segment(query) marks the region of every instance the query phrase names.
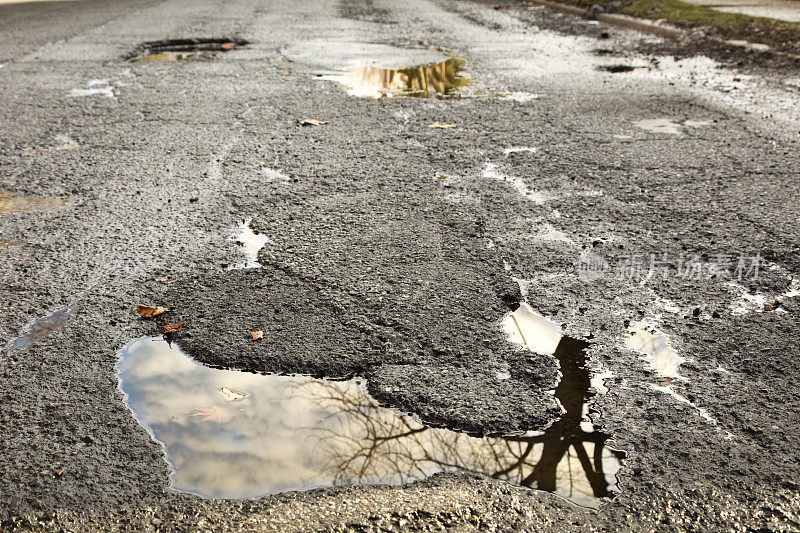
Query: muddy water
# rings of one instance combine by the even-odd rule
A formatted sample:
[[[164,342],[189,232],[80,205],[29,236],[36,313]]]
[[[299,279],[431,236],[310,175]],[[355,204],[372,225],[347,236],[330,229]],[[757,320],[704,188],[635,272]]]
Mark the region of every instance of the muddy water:
[[[301,376],[262,375],[208,368],[187,357],[174,342],[171,348],[161,338],[142,338],[131,342],[121,353],[117,369],[121,389],[135,418],[165,447],[173,488],[207,497],[250,498],[273,493],[335,485],[387,483],[398,484],[422,479],[436,472],[477,472],[511,483],[553,492],[581,506],[598,507],[600,497],[613,495],[622,454],[605,446],[606,435],[593,431],[584,418],[584,405],[590,384],[589,375],[581,365],[563,364],[565,378],[555,393],[567,410],[562,420],[545,431],[532,431],[520,436],[478,438],[454,431],[426,427],[415,419],[378,405],[368,396],[360,380],[332,381]],[[583,353],[580,341],[566,339],[557,343],[556,354]]]
[[[469,80],[459,74],[465,61],[452,58],[438,63],[399,69],[392,69],[373,67],[356,68],[341,74],[322,77],[338,82],[353,96],[376,98],[404,96],[411,97],[451,97],[456,95],[459,88],[469,85]]]
[[[73,306],[69,306],[57,310],[49,315],[35,320],[25,331],[21,336],[14,340],[9,348],[11,352],[22,351],[28,348],[34,343],[42,339],[63,326],[73,319],[76,315],[77,311],[77,307]]]
[[[20,195],[0,189],[0,215],[7,213],[12,213],[31,210],[55,208],[66,205],[70,199],[46,198],[28,197]]]

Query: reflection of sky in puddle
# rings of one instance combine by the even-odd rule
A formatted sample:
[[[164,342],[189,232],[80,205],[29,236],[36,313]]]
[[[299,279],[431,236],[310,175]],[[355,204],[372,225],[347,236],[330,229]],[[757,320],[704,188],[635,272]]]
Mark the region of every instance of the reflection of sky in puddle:
[[[2,190],[0,190],[0,214],[26,211],[30,210],[56,208],[64,205],[68,203],[70,199],[46,198],[28,197]]]
[[[625,340],[626,347],[641,354],[641,358],[647,362],[651,370],[661,377],[676,379],[681,379],[678,367],[686,361],[670,344],[666,335],[656,330],[653,324],[644,321],[632,324],[628,335]]]
[[[452,58],[435,64],[399,69],[390,69],[374,67],[362,67],[353,69],[341,74],[329,76],[324,76],[320,78],[335,81],[344,86],[349,94],[355,96],[377,98],[399,96],[424,97],[437,96],[443,97],[454,96],[458,89],[469,84],[467,79],[458,74],[464,61]]]
[[[42,339],[54,331],[62,327],[73,318],[74,318],[77,312],[77,307],[72,306],[59,309],[49,315],[37,319],[26,329],[24,334],[13,341],[9,348],[11,352],[27,350],[33,343]]]
[[[262,266],[257,260],[258,253],[264,245],[272,241],[266,235],[255,233],[250,226],[251,219],[238,222],[233,239],[242,246],[242,251],[246,258],[246,262],[228,266],[228,270],[260,268]]]
[[[606,435],[583,428],[582,405],[590,382],[584,370],[583,390],[555,391],[567,411],[563,419],[543,432],[532,432],[516,437],[473,437],[457,432],[426,427],[410,417],[376,405],[357,380],[331,381],[299,376],[262,375],[208,368],[187,357],[173,342],[173,350],[161,338],[144,338],[133,341],[123,350],[117,368],[128,407],[155,439],[164,443],[175,489],[212,497],[238,498],[255,497],[277,492],[356,483],[402,483],[422,479],[436,472],[473,471],[516,484],[552,491],[582,506],[597,507],[597,496],[612,495],[622,454],[604,446]]]
[[[676,391],[672,382],[676,381],[689,382],[679,374],[679,367],[687,360],[678,354],[676,349],[672,347],[666,334],[657,330],[653,323],[646,321],[640,321],[631,325],[625,338],[625,346],[630,349],[640,354],[640,358],[648,363],[649,368],[658,376],[667,380],[658,385],[650,385],[653,389],[672,396],[675,400],[686,404],[695,409],[700,416],[712,423],[717,422],[704,408],[700,407]]]

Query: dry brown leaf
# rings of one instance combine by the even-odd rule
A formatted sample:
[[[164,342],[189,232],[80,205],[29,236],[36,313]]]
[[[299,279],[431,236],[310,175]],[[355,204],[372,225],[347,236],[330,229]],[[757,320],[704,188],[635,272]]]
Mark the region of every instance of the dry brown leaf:
[[[144,318],[152,318],[162,314],[169,311],[169,308],[161,307],[153,307],[144,305],[140,305],[134,310],[138,313]]]
[[[438,121],[431,124],[430,124],[426,127],[433,128],[438,128],[443,129],[454,128],[457,126],[454,124],[447,124],[439,123]]]
[[[263,331],[258,330],[260,331],[252,331],[251,334],[252,340],[254,341],[258,340],[263,339]]]
[[[232,50],[234,46],[233,43],[229,42],[228,42],[221,44],[221,49],[225,51],[227,51]]]
[[[179,332],[182,328],[185,322],[180,322],[178,323],[168,323],[162,327],[162,334],[166,335],[170,335]]]
[[[323,121],[316,118],[311,118],[309,119],[297,119],[297,124],[303,126],[321,126],[329,123],[329,121]]]

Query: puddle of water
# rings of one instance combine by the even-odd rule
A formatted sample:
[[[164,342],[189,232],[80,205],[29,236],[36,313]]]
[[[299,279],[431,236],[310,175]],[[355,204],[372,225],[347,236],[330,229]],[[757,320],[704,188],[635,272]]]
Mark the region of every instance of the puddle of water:
[[[237,226],[233,240],[242,246],[242,250],[246,258],[246,262],[228,266],[228,270],[260,268],[262,265],[257,261],[258,253],[267,243],[273,242],[265,235],[255,233],[250,226],[252,219],[247,219],[237,223]]]
[[[460,88],[470,85],[470,80],[460,74],[465,61],[455,58],[451,58],[437,63],[400,69],[392,69],[367,66],[353,69],[341,74],[318,77],[322,79],[332,80],[342,85],[350,95],[361,97],[384,98],[403,96],[408,97],[455,97]]]
[[[387,483],[400,484],[422,479],[438,472],[476,472],[517,485],[553,492],[579,505],[596,508],[600,497],[612,496],[616,489],[616,475],[624,454],[605,446],[606,435],[586,428],[583,422],[583,404],[589,388],[589,375],[582,366],[565,364],[562,371],[575,377],[563,380],[556,393],[567,411],[562,420],[542,432],[531,432],[518,436],[481,438],[443,429],[429,428],[410,417],[376,404],[367,394],[361,380],[331,381],[301,376],[262,375],[208,368],[190,359],[173,343],[172,349],[159,337],[135,339],[122,350],[116,369],[126,404],[140,424],[165,448],[173,489],[216,498],[252,498],[274,493],[335,485]],[[561,342],[558,352],[571,353],[583,346]]]
[[[605,371],[592,376],[586,365],[587,359],[585,352],[589,345],[585,340],[564,336],[559,325],[537,313],[527,303],[521,303],[519,308],[504,319],[502,325],[510,341],[534,352],[553,356],[559,361],[562,378],[554,393],[564,409],[564,414],[561,419],[545,431],[552,446],[562,446],[565,454],[570,455],[570,447],[574,447],[575,457],[586,457],[583,447],[586,442],[593,441],[597,451],[601,446],[614,460],[603,461],[603,467],[595,476],[595,482],[604,484],[610,494],[616,490],[616,473],[621,466],[624,453],[603,445],[610,435],[595,430],[589,418],[590,402],[595,393],[589,389],[593,388],[603,395],[608,391],[602,381],[613,376],[611,372]],[[581,466],[577,464],[569,467],[581,471]]]
[[[658,331],[653,323],[646,321],[633,323],[629,329],[629,335],[625,339],[625,346],[641,355],[641,359],[645,360],[652,371],[662,378],[666,378],[666,382],[659,385],[650,384],[653,389],[669,395],[679,402],[684,403],[695,409],[700,416],[715,425],[716,421],[705,408],[700,407],[676,391],[670,382],[677,381],[689,382],[679,374],[679,366],[687,360],[680,356],[671,345],[667,336],[662,332]]]
[[[13,341],[9,348],[11,352],[23,351],[27,349],[34,343],[42,339],[62,327],[75,317],[77,313],[77,306],[69,306],[57,310],[49,315],[35,320],[27,327],[22,335]]]
[[[11,213],[43,209],[51,209],[63,206],[69,203],[70,199],[28,197],[23,196],[0,189],[0,214]]]
[[[538,204],[543,204],[546,198],[542,194],[527,187],[527,186],[522,179],[513,177],[507,176],[499,172],[496,164],[487,161],[484,168],[483,175],[484,178],[494,179],[508,183],[524,197],[528,200]]]
[[[671,345],[666,335],[658,331],[653,324],[645,321],[632,324],[629,330],[629,335],[624,339],[626,347],[641,354],[641,358],[647,362],[651,370],[661,377],[684,380],[679,374],[679,366],[686,361]]]

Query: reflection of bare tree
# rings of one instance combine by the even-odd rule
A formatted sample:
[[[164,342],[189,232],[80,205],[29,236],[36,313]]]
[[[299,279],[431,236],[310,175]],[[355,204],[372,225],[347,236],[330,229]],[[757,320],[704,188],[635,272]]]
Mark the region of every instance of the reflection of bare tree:
[[[393,90],[413,96],[422,96],[427,97],[435,93],[444,94],[449,94],[458,87],[467,84],[466,80],[458,76],[458,72],[464,61],[452,58],[445,61],[432,65],[401,69],[364,68],[356,74],[363,84],[367,80],[372,83],[382,87],[387,90]]]
[[[336,484],[367,482],[404,482],[422,478],[439,471],[463,471],[480,473],[521,485],[556,492],[585,505],[591,505],[591,499],[609,495],[623,454],[604,445],[608,435],[581,427],[586,424],[584,409],[591,394],[589,374],[585,366],[584,341],[563,337],[555,353],[561,362],[563,379],[554,393],[567,411],[561,419],[545,431],[518,436],[477,438],[453,431],[425,427],[411,418],[373,404],[360,388],[352,384],[313,380],[300,386],[299,392],[328,414],[327,421],[313,432],[318,452],[326,458],[326,470]],[[605,472],[604,465],[612,467],[610,472]]]

